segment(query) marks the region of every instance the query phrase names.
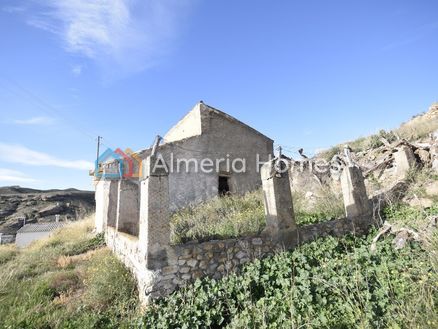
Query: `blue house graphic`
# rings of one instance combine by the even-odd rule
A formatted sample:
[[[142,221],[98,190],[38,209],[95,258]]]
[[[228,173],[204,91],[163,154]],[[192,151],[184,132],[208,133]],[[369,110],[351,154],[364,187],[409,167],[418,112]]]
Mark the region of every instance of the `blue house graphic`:
[[[119,154],[113,151],[112,149],[108,148],[105,152],[101,154],[95,162],[95,169],[94,173],[96,178],[113,179],[118,179],[122,178],[123,174],[123,157]],[[113,159],[117,164],[118,169],[114,172],[106,172],[99,166]]]

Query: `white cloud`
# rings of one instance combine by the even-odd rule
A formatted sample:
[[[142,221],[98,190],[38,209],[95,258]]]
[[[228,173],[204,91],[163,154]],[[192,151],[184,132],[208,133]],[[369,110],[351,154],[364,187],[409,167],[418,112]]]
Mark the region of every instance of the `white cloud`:
[[[52,118],[48,117],[35,117],[31,118],[22,120],[14,120],[14,123],[20,125],[49,125],[54,123],[56,121]]]
[[[17,13],[25,11],[27,8],[24,6],[10,5],[12,6],[6,6],[2,7],[2,11],[9,13]]]
[[[72,74],[77,77],[81,75],[82,73],[83,66],[81,65],[73,65],[71,71]]]
[[[68,160],[60,159],[54,156],[41,152],[35,151],[21,145],[8,144],[4,143],[0,143],[0,160],[13,163],[18,163],[27,165],[42,166],[51,166],[71,169],[86,170],[93,168],[93,163],[88,161],[82,160]]]
[[[37,180],[30,177],[19,171],[2,168],[0,168],[0,182],[17,183],[26,183],[37,182]]]
[[[172,41],[181,29],[181,21],[187,16],[188,10],[195,0],[102,0],[98,1],[80,0],[59,1],[55,0],[34,0],[38,7],[29,12],[27,22],[33,26],[55,34],[61,38],[67,50],[87,57],[114,70],[114,63],[123,71],[140,71],[153,65],[168,51]]]

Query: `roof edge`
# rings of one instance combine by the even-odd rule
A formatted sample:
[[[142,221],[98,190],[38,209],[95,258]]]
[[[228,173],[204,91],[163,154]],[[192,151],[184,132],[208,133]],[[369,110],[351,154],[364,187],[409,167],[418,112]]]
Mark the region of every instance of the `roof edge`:
[[[202,102],[200,103],[204,106],[201,106],[201,110],[210,110],[232,122],[236,123],[263,137],[270,141],[274,142],[274,140],[254,128],[232,116],[216,108]]]

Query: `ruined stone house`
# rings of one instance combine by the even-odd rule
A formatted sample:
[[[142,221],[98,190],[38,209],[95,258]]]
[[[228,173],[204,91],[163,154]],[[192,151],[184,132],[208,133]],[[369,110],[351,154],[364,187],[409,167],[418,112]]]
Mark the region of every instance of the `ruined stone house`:
[[[372,207],[366,192],[361,170],[356,167],[345,168],[341,178],[346,214],[345,218],[304,226],[296,225],[288,170],[281,172],[278,168],[279,158],[269,160],[273,150],[273,141],[260,133],[226,114],[201,102],[167,133],[162,144],[155,143],[153,148],[135,153],[136,163],[143,165],[140,177],[100,179],[96,182],[96,228],[98,232],[104,232],[106,244],[114,253],[132,272],[136,279],[141,302],[147,304],[152,299],[164,296],[198,278],[207,276],[219,278],[235,270],[252,259],[262,258],[281,250],[289,249],[320,236],[341,235],[353,232],[364,233],[372,223]],[[171,244],[170,210],[218,196],[223,192],[244,193],[260,186],[263,188],[266,222],[266,229],[259,235],[220,240],[211,240],[200,244],[195,241],[179,244]],[[187,170],[171,170],[179,158],[202,160],[207,158],[211,160],[240,158],[246,160],[244,172],[237,168],[229,168],[226,162],[220,162],[219,167],[208,172],[195,170],[191,165]],[[112,170],[112,164],[105,164],[103,171]],[[162,167],[153,167],[158,160]],[[119,161],[126,161],[124,157],[117,157]]]
[[[202,202],[227,192],[242,194],[255,189],[262,185],[258,168],[273,155],[273,140],[229,115],[219,110],[200,102],[181,120],[165,134],[161,142],[156,148],[156,154],[161,157],[167,165],[169,172],[169,199],[171,211]],[[96,182],[96,227],[98,231],[104,231],[106,225],[114,227],[118,225],[118,230],[138,236],[138,223],[140,204],[139,185],[142,177],[127,179],[102,179]],[[153,147],[135,153],[135,157],[140,161],[134,161],[134,172],[139,172],[139,166],[144,166],[144,160],[152,154]],[[211,164],[211,170],[200,170],[203,160],[205,165]]]

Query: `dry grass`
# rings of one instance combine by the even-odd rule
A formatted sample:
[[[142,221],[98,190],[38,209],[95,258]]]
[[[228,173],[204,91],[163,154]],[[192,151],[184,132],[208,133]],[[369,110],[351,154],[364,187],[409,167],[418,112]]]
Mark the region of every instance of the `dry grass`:
[[[293,194],[294,210],[297,224],[301,225],[310,224],[327,220],[341,218],[345,216],[344,204],[343,201],[342,194],[336,193],[330,188],[326,186],[322,186],[318,190],[314,192],[314,196],[311,198],[306,198],[304,194],[300,192],[294,192]]]
[[[11,245],[0,245],[0,265],[1,265],[8,262],[13,259],[16,255],[17,254],[17,250],[14,244],[9,244]]]
[[[261,189],[241,196],[235,195],[219,197],[196,206],[184,209],[174,214],[171,219],[171,241],[175,244],[196,240],[201,241],[256,235],[264,229],[266,222],[263,200],[263,193]],[[332,192],[329,188],[321,188],[313,200],[306,199],[302,193],[293,193],[294,210],[297,224],[301,225],[308,224],[330,219],[344,217],[344,208],[341,196]]]
[[[265,220],[262,191],[258,190],[242,196],[233,195],[222,197],[218,197],[214,199],[193,207],[189,207],[174,214],[171,219],[171,223],[172,233],[171,237],[172,243],[181,243],[193,240],[203,241],[218,238],[228,238],[255,234],[260,233],[265,226]]]
[[[375,134],[337,145],[327,150],[320,152],[317,156],[325,159],[329,161],[333,158],[334,155],[341,153],[344,145],[349,145],[354,152],[360,152],[371,149],[375,149],[383,145],[380,137],[383,137],[390,142],[394,141],[398,137],[412,142],[427,138],[432,133],[438,130],[438,117],[429,113],[424,113],[413,118],[409,121],[401,125],[399,128],[389,131],[382,130]]]
[[[416,117],[410,121],[404,124],[399,128],[394,131],[400,136],[400,137],[410,141],[414,141],[428,137],[431,133],[438,130],[438,118],[436,117],[434,118],[427,114]]]
[[[50,237],[39,241],[26,248],[17,250],[12,246],[1,246],[0,251],[0,312],[0,327],[15,328],[117,328],[127,325],[138,313],[137,307],[138,303],[136,285],[130,273],[103,244],[102,236],[93,234],[93,217],[73,223],[58,230]]]
[[[53,234],[46,238],[38,240],[31,244],[27,249],[30,250],[38,250],[46,246],[60,244],[68,242],[76,242],[85,240],[89,239],[94,236],[93,232],[94,226],[94,214],[93,216],[89,216],[79,221],[72,222],[65,226],[54,231]]]

